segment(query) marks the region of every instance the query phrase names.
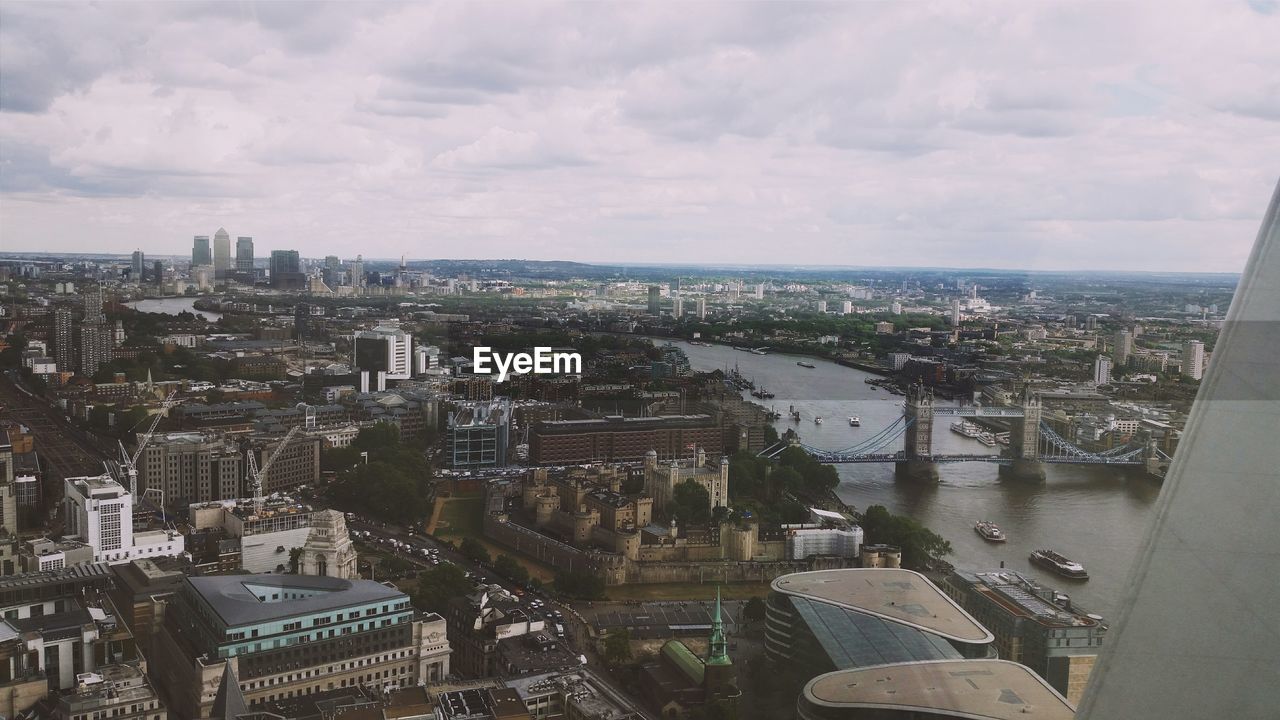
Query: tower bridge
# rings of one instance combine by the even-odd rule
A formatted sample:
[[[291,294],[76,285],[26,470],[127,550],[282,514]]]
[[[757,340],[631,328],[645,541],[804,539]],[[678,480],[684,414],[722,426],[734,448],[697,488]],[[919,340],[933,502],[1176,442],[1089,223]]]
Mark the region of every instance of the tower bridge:
[[[986,462],[998,464],[1002,475],[1023,479],[1044,480],[1046,464],[1145,465],[1148,460],[1161,454],[1151,440],[1139,441],[1100,452],[1086,450],[1065,439],[1042,420],[1042,406],[1039,398],[1027,388],[1019,407],[934,406],[932,391],[915,384],[909,390],[902,415],[891,424],[856,445],[836,450],[818,448],[804,443],[794,434],[761,452],[759,456],[772,458],[791,446],[799,447],[816,459],[825,463],[894,463],[899,477],[914,479],[938,480],[938,464],[958,462]],[[933,427],[935,417],[990,417],[1011,419],[1010,444],[1005,451],[989,454],[934,454],[933,449]],[[888,449],[901,439],[902,449],[896,452]]]

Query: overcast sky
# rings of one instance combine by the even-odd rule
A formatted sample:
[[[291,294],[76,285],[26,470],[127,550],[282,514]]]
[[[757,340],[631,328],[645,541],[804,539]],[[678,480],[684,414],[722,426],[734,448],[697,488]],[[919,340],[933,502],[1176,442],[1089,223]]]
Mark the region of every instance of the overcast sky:
[[[1280,8],[1274,0],[1190,4],[1117,2],[780,4],[306,4],[295,2],[24,4],[0,4],[0,246],[5,250],[189,253],[193,234],[255,236],[258,254],[291,247],[305,256],[564,259],[581,261],[791,263],[1240,271],[1280,171]]]

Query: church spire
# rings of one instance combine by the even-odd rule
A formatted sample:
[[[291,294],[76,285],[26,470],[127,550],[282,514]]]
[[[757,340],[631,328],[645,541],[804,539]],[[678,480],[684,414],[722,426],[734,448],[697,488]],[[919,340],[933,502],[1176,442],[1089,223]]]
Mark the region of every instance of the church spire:
[[[727,644],[724,633],[721,612],[721,604],[720,589],[717,585],[717,594],[714,612],[712,619],[712,626],[708,649],[707,665],[728,665],[733,663],[727,653]]]

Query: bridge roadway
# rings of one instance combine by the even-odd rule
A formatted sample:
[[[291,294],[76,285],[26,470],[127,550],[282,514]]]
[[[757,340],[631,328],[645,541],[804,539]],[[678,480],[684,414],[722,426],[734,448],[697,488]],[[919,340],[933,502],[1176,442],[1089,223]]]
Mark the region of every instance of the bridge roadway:
[[[938,463],[975,462],[987,462],[1006,465],[1014,463],[1014,458],[999,455],[981,454],[951,454],[924,456],[916,458],[910,458],[903,452],[856,455],[843,455],[809,449],[809,454],[820,462],[832,464],[849,464],[903,462],[909,460]],[[1102,457],[1041,456],[1034,459],[1038,462],[1053,464],[1097,464],[1120,465],[1144,465],[1142,458],[1126,460]]]

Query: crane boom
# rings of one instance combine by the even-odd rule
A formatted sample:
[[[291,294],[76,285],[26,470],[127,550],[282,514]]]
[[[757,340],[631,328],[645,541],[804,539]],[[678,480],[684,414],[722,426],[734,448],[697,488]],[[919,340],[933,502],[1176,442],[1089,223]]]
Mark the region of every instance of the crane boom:
[[[248,463],[250,486],[255,507],[255,512],[260,511],[263,501],[263,482],[271,466],[282,453],[285,448],[290,442],[301,430],[301,426],[293,426],[259,469],[257,466],[252,448],[249,449],[248,458]]]
[[[159,412],[154,415],[147,431],[138,438],[137,447],[132,457],[127,451],[121,440],[119,444],[122,459],[121,466],[128,479],[129,491],[135,505],[139,500],[137,484],[138,472],[136,464],[148,444],[153,436],[160,421],[174,405],[178,404],[176,398],[177,390],[171,392],[162,402]]]

